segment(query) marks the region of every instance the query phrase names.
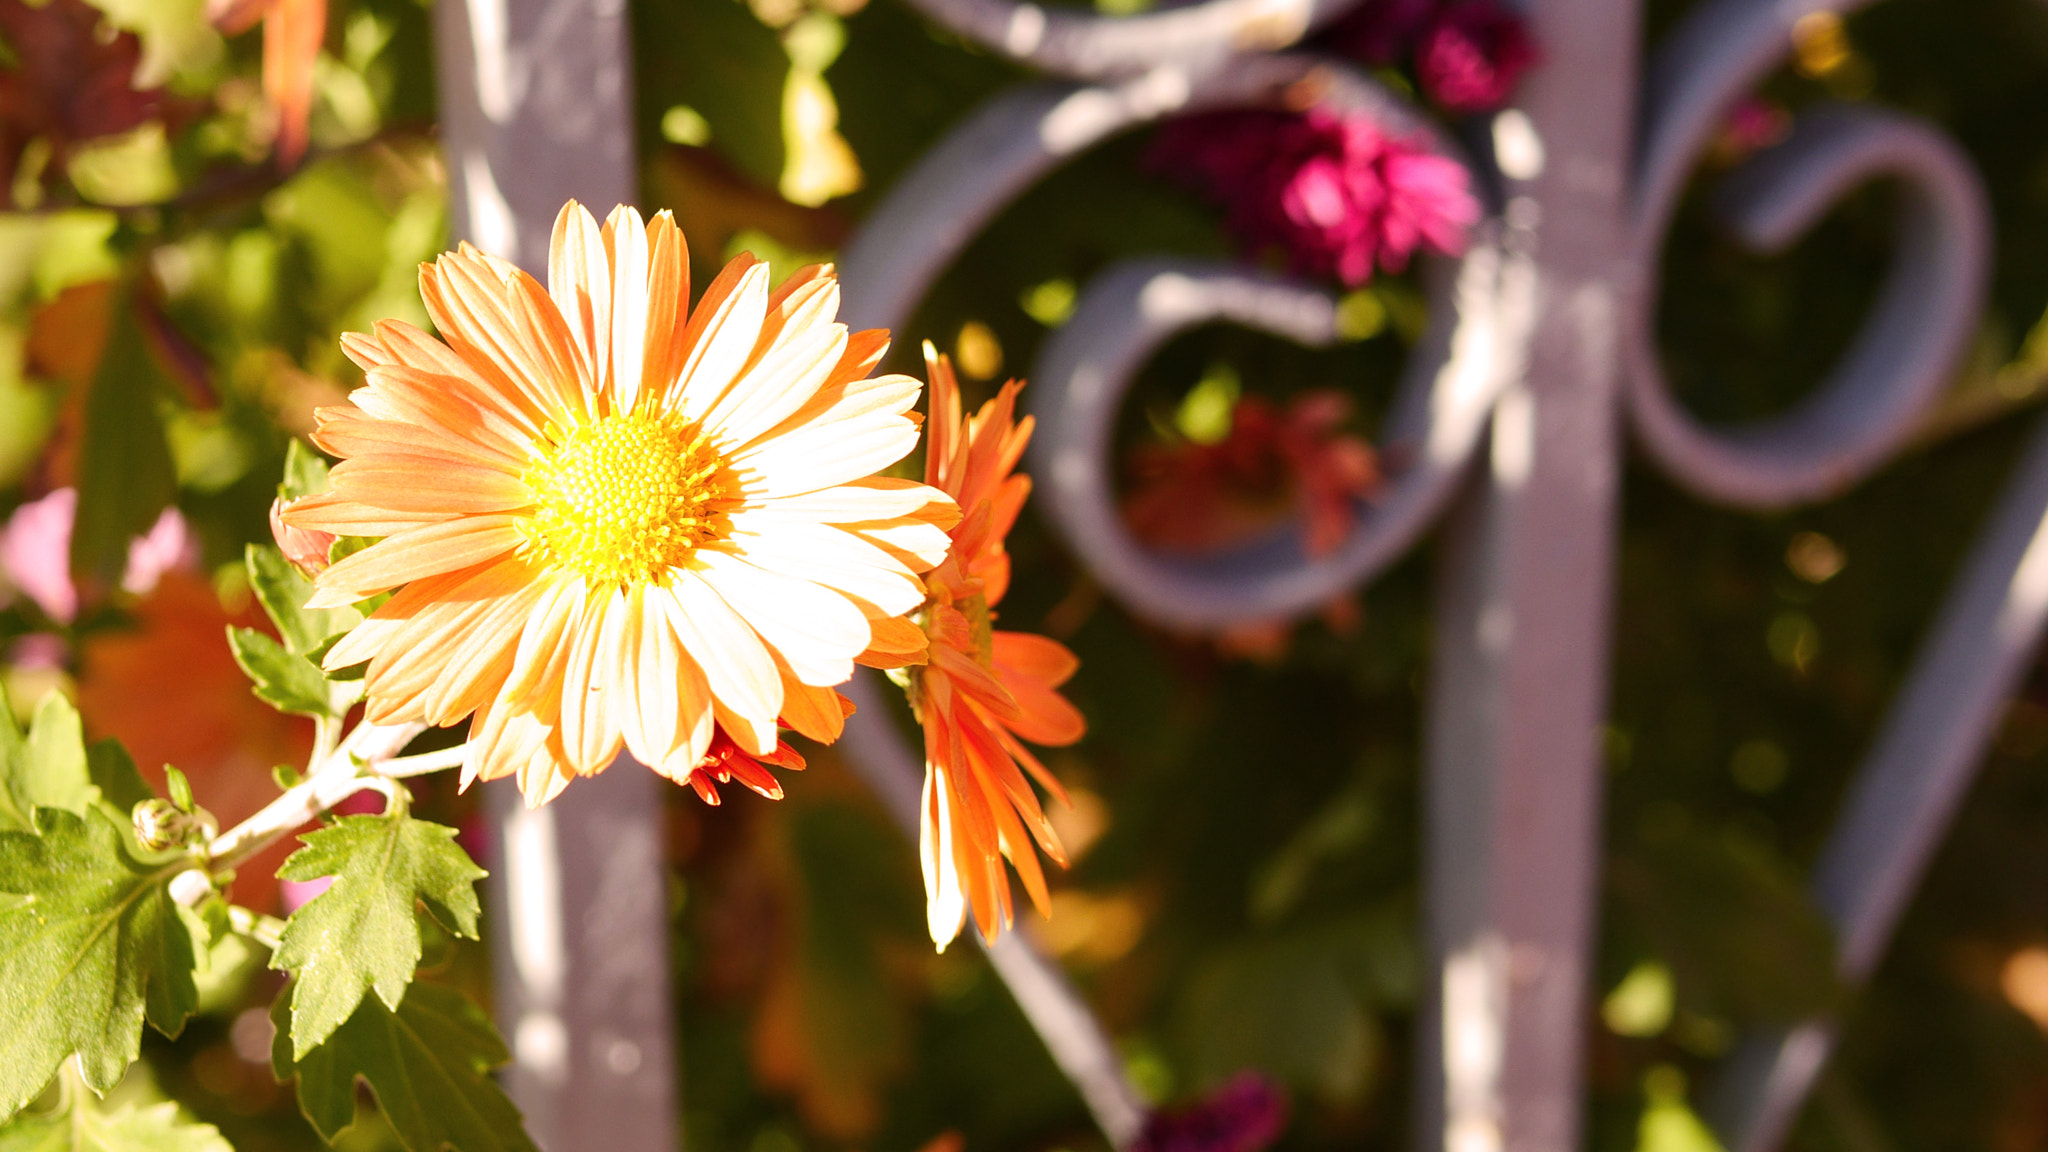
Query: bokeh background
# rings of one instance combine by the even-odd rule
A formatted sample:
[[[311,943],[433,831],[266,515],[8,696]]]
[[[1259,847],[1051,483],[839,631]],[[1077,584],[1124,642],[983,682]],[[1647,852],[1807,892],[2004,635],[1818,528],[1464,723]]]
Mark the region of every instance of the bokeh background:
[[[1932,118],[1968,152],[1990,188],[1998,236],[1992,300],[1973,352],[1913,449],[1846,499],[1768,516],[1709,508],[1638,466],[1627,471],[1608,759],[1606,856],[1590,1063],[1591,1143],[1604,1152],[1702,1152],[1715,1147],[1688,1104],[1742,1031],[1840,1010],[1846,1037],[1792,1141],[1796,1149],[2034,1149],[2048,1146],[2048,670],[2009,703],[1998,741],[1874,982],[1837,987],[1828,932],[1801,883],[1855,763],[2017,450],[2048,365],[2048,10],[2039,0],[1889,0],[1850,20],[1805,25],[1793,60],[1732,117],[1669,238],[1658,324],[1667,366],[1687,403],[1715,420],[1782,412],[1818,380],[1866,313],[1892,245],[1890,187],[1859,190],[1788,254],[1749,256],[1712,224],[1706,180],[1783,132],[1790,112],[1822,98],[1877,102]],[[51,689],[73,695],[92,734],[121,737],[146,769],[174,762],[226,822],[273,796],[272,764],[303,761],[311,732],[253,700],[221,632],[256,619],[239,558],[263,539],[286,442],[358,381],[336,338],[386,316],[425,324],[413,270],[448,243],[428,7],[420,0],[330,0],[308,31],[265,33],[304,0],[207,6],[200,0],[0,0],[0,639],[8,697],[23,713]],[[1016,534],[1008,623],[1058,636],[1083,658],[1070,692],[1092,724],[1086,741],[1049,757],[1076,800],[1053,817],[1076,860],[1033,933],[1081,982],[1155,1100],[1186,1103],[1250,1068],[1291,1100],[1285,1152],[1405,1144],[1418,957],[1418,727],[1430,648],[1430,547],[1312,620],[1195,637],[1147,627],[1105,596],[1028,511]],[[681,789],[668,795],[668,857],[686,1139],[693,1152],[1099,1152],[1104,1143],[975,948],[934,955],[923,933],[915,855],[830,751],[777,804],[738,791],[714,811]],[[831,255],[873,202],[962,113],[1021,74],[890,0],[632,0],[642,210],[672,209],[688,236],[698,285],[743,248],[787,271]],[[1225,327],[1180,336],[1145,369],[1119,432],[1131,521],[1161,549],[1214,549],[1296,514],[1338,537],[1381,467],[1368,445],[1426,310],[1414,269],[1339,279],[1348,341],[1320,352]],[[1287,253],[1246,249],[1227,204],[1176,169],[1172,143],[1147,130],[1084,153],[1021,198],[970,246],[897,339],[898,368],[929,338],[954,355],[974,399],[1026,368],[1092,273],[1123,256],[1177,252],[1287,263]],[[226,955],[207,989],[208,1012],[174,1044],[152,1034],[126,1093],[173,1096],[247,1152],[320,1146],[268,1069],[264,1009],[277,976]],[[488,994],[481,949],[440,940],[428,958],[437,976]],[[426,814],[475,828],[471,798],[436,780],[419,789]],[[261,906],[295,898],[266,877],[273,858],[245,870],[237,899]],[[347,1147],[393,1147],[368,1106]],[[1649,0],[1652,39],[1687,5]],[[1390,84],[1413,87],[1413,68],[1368,60]],[[1137,12],[1147,0],[1096,0],[1103,12]]]

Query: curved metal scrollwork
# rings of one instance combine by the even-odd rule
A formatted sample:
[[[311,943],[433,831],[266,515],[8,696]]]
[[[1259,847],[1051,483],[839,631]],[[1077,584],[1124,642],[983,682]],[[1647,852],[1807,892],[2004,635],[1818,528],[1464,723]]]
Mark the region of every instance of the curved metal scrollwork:
[[[1933,127],[1897,113],[1837,105],[1808,110],[1786,141],[1755,156],[1728,178],[1719,205],[1743,243],[1767,251],[1789,246],[1854,186],[1888,177],[1905,186],[1893,267],[1860,334],[1814,394],[1785,415],[1747,428],[1706,426],[1672,396],[1655,348],[1656,279],[1665,235],[1687,181],[1732,105],[1786,59],[1800,18],[1859,9],[1869,0],[1707,0],[1677,26],[1647,71],[1619,235],[1621,401],[1644,451],[1675,479],[1707,498],[1757,508],[1836,494],[1886,462],[1917,429],[1974,331],[1989,274],[1990,227],[1985,195],[1967,159]],[[1512,110],[1495,123],[1495,141],[1535,146],[1501,158],[1510,198],[1473,232],[1466,253],[1428,269],[1432,324],[1402,378],[1382,448],[1397,467],[1347,539],[1329,556],[1311,557],[1294,534],[1199,562],[1153,554],[1132,538],[1115,510],[1111,433],[1131,379],[1163,342],[1189,327],[1222,320],[1316,346],[1336,339],[1334,300],[1321,288],[1232,265],[1160,258],[1117,263],[1086,286],[1073,319],[1049,336],[1032,374],[1040,430],[1032,449],[1049,516],[1094,575],[1133,611],[1170,626],[1201,629],[1299,615],[1385,569],[1438,521],[1480,462],[1496,409],[1524,372],[1542,285],[1543,248],[1572,242],[1544,235],[1545,206],[1523,194],[1544,161],[1528,118]],[[1415,109],[1345,64],[1279,52],[1354,0],[1209,0],[1131,18],[1108,18],[993,0],[908,0],[944,26],[1026,66],[1091,84],[1025,84],[996,97],[954,129],[882,200],[843,255],[849,323],[899,328],[939,274],[999,211],[1053,168],[1114,134],[1190,110],[1301,104],[1301,96],[1372,114],[1399,132],[1428,131],[1446,155],[1462,154]],[[1817,896],[1842,933],[1844,973],[1866,976],[1987,739],[2000,700],[2039,645],[2048,607],[2048,430],[1966,569],[1862,770],[1816,881]],[[1136,1138],[1143,1112],[1101,1032],[1053,965],[1013,937],[999,947],[996,963],[1117,1146]],[[1747,1152],[1773,1147],[1832,1041],[1820,1024],[1752,1043],[1730,1074],[1724,1127]],[[878,707],[864,705],[847,732],[852,760],[913,817],[917,761]],[[1536,22],[1583,29],[1606,14],[1629,19],[1638,0],[1531,0]],[[1577,1104],[1553,1099],[1545,1129]],[[1528,393],[1519,393],[1511,417],[1530,421]],[[1494,457],[1514,438],[1493,427]]]
[[[939,24],[1010,59],[1050,74],[1085,80],[1101,80],[1131,75],[1165,65],[1205,71],[1232,56],[1284,49],[1354,4],[1357,0],[1203,0],[1134,16],[1104,17],[1072,10],[1004,0],[911,0],[913,6]]]
[[[1785,505],[1831,496],[1866,476],[1899,448],[1946,386],[1950,371],[1973,334],[1989,271],[1990,233],[1985,193],[1967,159],[1933,128],[1907,116],[1860,107],[1829,106],[1803,114],[1789,139],[1754,158],[1728,180],[1719,206],[1740,239],[1761,252],[1786,248],[1848,191],[1877,177],[1895,176],[1905,184],[1897,255],[1879,301],[1849,351],[1812,397],[1785,416],[1750,427],[1722,431],[1701,426],[1671,396],[1655,349],[1653,320],[1659,251],[1685,180],[1731,105],[1790,52],[1792,28],[1802,16],[1861,5],[1720,0],[1694,12],[1653,65],[1636,176],[1635,262],[1645,280],[1626,342],[1630,412],[1642,446],[1671,476],[1709,498],[1750,506]]]

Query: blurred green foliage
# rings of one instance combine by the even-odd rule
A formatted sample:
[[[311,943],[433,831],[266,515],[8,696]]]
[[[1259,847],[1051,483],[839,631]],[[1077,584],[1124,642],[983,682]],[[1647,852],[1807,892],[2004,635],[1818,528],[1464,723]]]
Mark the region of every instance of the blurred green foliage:
[[[2048,14],[2035,0],[1888,0],[1847,22],[1845,58],[1815,75],[1787,66],[1758,95],[1791,112],[1824,99],[1871,100],[1931,117],[1971,155],[1988,185],[1999,230],[1995,283],[1977,349],[1922,443],[1845,499],[1767,516],[1711,508],[1633,464],[1625,487],[1608,758],[1607,859],[1589,1071],[1594,1148],[1681,1152],[1711,1147],[1691,1104],[1742,1032],[1839,1009],[1845,1044],[1794,1136],[1798,1150],[2025,1149],[2048,1143],[2048,675],[2011,702],[1999,739],[1877,979],[1862,989],[1832,979],[1829,936],[1801,886],[1852,770],[2015,453],[2048,365]],[[272,166],[256,33],[220,38],[195,3],[99,2],[111,26],[138,36],[117,66],[162,101],[129,128],[86,141],[6,134],[10,212],[0,214],[0,478],[10,506],[74,485],[82,503],[70,547],[84,609],[62,621],[20,590],[0,612],[10,686],[70,688],[95,736],[171,709],[193,717],[194,745],[140,763],[177,758],[206,802],[306,736],[251,719],[219,625],[251,619],[243,546],[261,539],[288,438],[356,381],[336,338],[386,316],[424,324],[413,269],[448,243],[443,174],[435,147],[430,14],[424,0],[334,0],[315,78],[311,158],[288,172]],[[1062,637],[1084,660],[1071,692],[1092,722],[1088,740],[1050,760],[1078,795],[1061,828],[1076,852],[1049,925],[1025,918],[1084,984],[1147,1090],[1180,1101],[1249,1066],[1285,1083],[1297,1105],[1286,1152],[1405,1144],[1419,956],[1419,723],[1429,662],[1432,551],[1427,547],[1322,620],[1215,640],[1157,632],[1125,613],[1028,514],[1010,544],[1018,574],[1005,619]],[[951,1129],[975,1152],[1075,1152],[1101,1146],[1076,1098],[973,948],[933,956],[920,928],[915,858],[840,764],[823,751],[778,806],[743,795],[712,811],[678,790],[669,815],[684,1114],[695,1152],[911,1152]],[[1021,73],[884,0],[634,0],[642,207],[674,209],[690,239],[699,286],[740,245],[788,267],[832,253],[868,208],[952,123]],[[1702,416],[1734,420],[1782,411],[1813,386],[1856,329],[1892,247],[1891,189],[1862,189],[1785,255],[1746,254],[1710,218],[1716,156],[1706,158],[1666,246],[1659,335],[1674,385]],[[1080,154],[1001,213],[939,281],[891,353],[903,370],[926,337],[987,370],[970,391],[1023,371],[1095,272],[1127,255],[1229,253],[1216,212],[1146,173],[1142,132]],[[1223,327],[1192,331],[1162,349],[1140,379],[1119,434],[1124,447],[1225,434],[1234,398],[1342,389],[1371,433],[1423,315],[1414,276],[1380,279],[1344,304],[1352,341],[1322,352]],[[218,962],[194,1020],[175,1043],[151,1036],[123,1107],[171,1095],[244,1151],[318,1146],[269,1064],[271,974],[244,956]],[[204,545],[194,585],[218,616],[186,630],[116,585],[127,542],[174,502]],[[482,952],[423,925],[428,967],[441,982],[484,991]],[[121,673],[123,651],[229,669],[160,688]],[[420,786],[420,814],[459,825],[473,803],[440,781]],[[374,1117],[342,1138],[350,1148],[392,1147]],[[1686,3],[1654,0],[1648,29],[1661,35]],[[30,636],[58,637],[61,659],[30,659]]]

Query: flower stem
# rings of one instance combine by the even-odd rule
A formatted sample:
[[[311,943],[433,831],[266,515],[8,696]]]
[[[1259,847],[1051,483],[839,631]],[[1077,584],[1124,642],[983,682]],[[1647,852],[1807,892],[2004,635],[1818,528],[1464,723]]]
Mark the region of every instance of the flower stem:
[[[301,783],[288,790],[257,813],[213,840],[208,848],[208,866],[215,872],[234,868],[295,829],[366,787],[375,787],[380,766],[393,760],[394,755],[428,726],[419,722],[386,726],[366,722],[358,725]]]
[[[238,934],[254,940],[274,952],[280,946],[282,933],[286,926],[285,920],[259,913],[239,905],[229,905],[228,910],[230,929]]]
[[[380,764],[377,769],[378,774],[388,778],[405,778],[461,766],[468,752],[467,744],[462,744],[450,748],[393,759]]]

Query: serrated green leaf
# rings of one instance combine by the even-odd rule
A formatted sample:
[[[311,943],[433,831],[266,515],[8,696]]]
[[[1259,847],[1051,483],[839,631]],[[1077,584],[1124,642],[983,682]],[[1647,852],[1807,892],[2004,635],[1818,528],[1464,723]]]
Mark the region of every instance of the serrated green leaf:
[[[176,1104],[169,1102],[143,1107],[129,1106],[100,1112],[85,1101],[74,1100],[72,1107],[45,1114],[22,1115],[0,1127],[0,1152],[234,1152],[214,1126],[182,1119]]]
[[[367,1081],[386,1120],[411,1152],[457,1148],[467,1152],[534,1152],[517,1109],[487,1073],[510,1057],[484,1012],[455,988],[424,983],[414,987],[394,1012],[374,997],[365,997],[352,1016],[325,1042],[294,1063],[284,996],[280,996],[271,1013],[276,1029],[272,1064],[280,1079],[297,1074],[297,1095],[304,1114],[323,1138],[331,1141],[354,1121],[356,1078]]]
[[[26,743],[26,796],[34,806],[58,808],[81,816],[97,796],[90,774],[80,719],[75,707],[60,693],[52,691],[38,705]]]
[[[118,741],[110,738],[95,742],[88,751],[87,764],[89,780],[102,798],[122,814],[130,812],[136,804],[156,798],[154,791],[143,778],[132,758]]]
[[[247,546],[246,563],[253,590],[292,653],[310,658],[334,637],[352,628],[363,619],[354,608],[310,609],[303,606],[313,593],[313,587],[275,546],[251,545]]]
[[[86,396],[78,469],[78,504],[70,546],[71,568],[110,586],[120,580],[132,539],[147,532],[176,495],[176,473],[157,399],[159,392],[169,387],[145,342],[126,288],[113,301],[107,344]]]
[[[171,877],[186,866],[182,861],[143,863],[124,850],[124,829],[104,807],[94,805],[83,817],[48,807],[36,813],[38,833],[0,832],[0,891],[24,898],[0,903],[0,1116],[12,1115],[40,1092],[63,1059],[75,1052],[85,1081],[99,1092],[110,1089],[137,1055],[144,1016],[166,1035],[176,1036],[196,1003],[192,936],[166,889]]]
[[[387,1007],[398,1009],[423,951],[415,907],[422,903],[437,922],[455,934],[475,939],[479,907],[473,883],[485,874],[454,841],[455,829],[405,816],[345,816],[332,825],[301,836],[304,847],[289,857],[277,875],[289,881],[307,881],[333,876],[330,887],[291,916],[270,966],[293,971],[292,1032],[295,1058],[301,1059],[343,1024],[372,989]]]
[[[335,710],[326,677],[306,659],[294,654],[277,641],[255,629],[230,626],[228,632],[230,647],[237,662],[254,683],[253,692],[261,699],[282,711],[316,717],[334,715]]]
[[[288,501],[329,491],[329,466],[322,456],[296,437],[288,442],[282,481],[277,494]]]
[[[0,831],[34,831],[33,804],[28,785],[26,737],[15,721],[11,701],[4,689],[0,687]]]

